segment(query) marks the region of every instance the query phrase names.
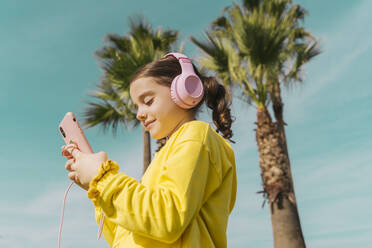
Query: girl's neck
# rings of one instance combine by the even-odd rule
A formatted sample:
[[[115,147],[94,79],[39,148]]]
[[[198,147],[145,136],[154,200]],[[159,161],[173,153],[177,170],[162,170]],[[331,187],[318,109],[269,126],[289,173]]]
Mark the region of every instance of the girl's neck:
[[[174,131],[178,130],[178,128],[187,122],[196,120],[196,118],[194,117],[190,119],[185,121],[181,122],[178,127],[175,128]],[[173,132],[171,134],[165,137],[166,141],[166,143],[171,135],[172,137]]]

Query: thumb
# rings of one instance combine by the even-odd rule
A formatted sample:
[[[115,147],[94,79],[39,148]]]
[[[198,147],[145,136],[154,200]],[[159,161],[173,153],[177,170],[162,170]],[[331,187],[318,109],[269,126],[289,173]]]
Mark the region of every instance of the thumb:
[[[73,148],[71,153],[74,158],[76,159],[80,157],[81,155],[81,151],[76,147],[74,148]]]

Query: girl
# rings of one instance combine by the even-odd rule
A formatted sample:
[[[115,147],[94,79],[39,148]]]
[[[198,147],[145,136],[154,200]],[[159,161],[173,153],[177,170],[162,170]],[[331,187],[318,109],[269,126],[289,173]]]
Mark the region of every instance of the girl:
[[[103,228],[103,235],[110,247],[117,248],[148,247],[160,248],[165,247],[187,247],[194,248],[227,247],[226,233],[228,218],[235,204],[237,185],[234,151],[226,139],[232,142],[230,106],[231,100],[226,93],[224,86],[218,83],[214,77],[203,77],[184,54],[170,53],[160,60],[149,63],[140,69],[133,75],[130,85],[130,96],[138,112],[137,117],[155,140],[165,138],[166,142],[157,152],[140,182],[121,172],[117,163],[107,159],[107,153],[86,154],[70,146],[62,146],[63,154],[69,159],[66,163],[69,178],[86,190],[95,207],[95,217],[98,224],[101,217],[101,209],[106,217]],[[217,132],[208,124],[195,118],[204,101],[213,111],[213,122],[217,126]]]

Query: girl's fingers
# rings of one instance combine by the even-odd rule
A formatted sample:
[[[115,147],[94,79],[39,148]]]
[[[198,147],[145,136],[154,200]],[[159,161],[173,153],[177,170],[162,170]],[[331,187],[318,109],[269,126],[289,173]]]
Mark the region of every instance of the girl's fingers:
[[[67,174],[69,175],[68,176],[71,180],[76,182],[77,176],[76,172],[71,172]]]
[[[78,150],[77,146],[74,144],[67,144],[69,145],[65,145],[61,147],[62,151],[62,156],[67,157],[65,158],[70,159],[74,157],[77,157],[77,152],[74,152],[74,150]]]
[[[65,148],[62,148],[62,156],[66,157],[67,159],[71,159],[72,157],[71,153]]]
[[[71,158],[73,159],[70,159],[66,162],[65,167],[66,170],[71,171],[73,170],[72,166],[75,161],[75,159]]]
[[[81,153],[79,149],[76,147],[77,148],[73,148],[71,152],[72,156],[75,158],[79,158]]]
[[[68,175],[69,178],[76,183],[76,184],[81,185],[81,184],[76,172],[74,170],[72,173],[71,171]]]
[[[76,172],[70,172],[68,175],[68,177],[78,185],[82,187],[83,187],[83,186],[80,181],[78,177]]]

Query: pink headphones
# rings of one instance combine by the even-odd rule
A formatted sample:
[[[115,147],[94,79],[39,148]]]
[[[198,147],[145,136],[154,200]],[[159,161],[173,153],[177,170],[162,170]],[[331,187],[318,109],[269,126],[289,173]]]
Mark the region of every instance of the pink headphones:
[[[182,69],[182,73],[174,78],[171,85],[171,97],[174,102],[182,108],[187,109],[191,108],[195,106],[202,100],[204,93],[203,85],[199,77],[196,75],[191,62],[189,58],[185,55],[180,53],[168,53],[163,57],[166,58],[171,56],[177,58],[180,64]]]

